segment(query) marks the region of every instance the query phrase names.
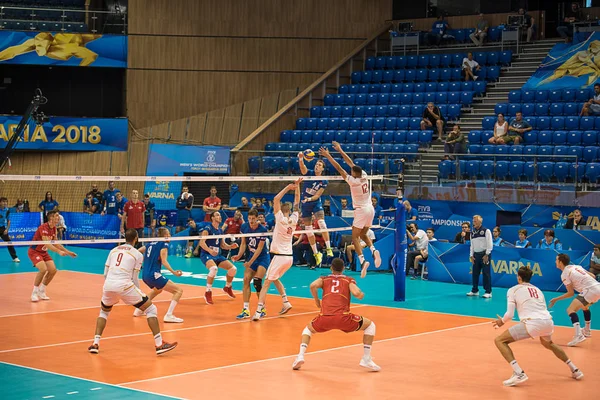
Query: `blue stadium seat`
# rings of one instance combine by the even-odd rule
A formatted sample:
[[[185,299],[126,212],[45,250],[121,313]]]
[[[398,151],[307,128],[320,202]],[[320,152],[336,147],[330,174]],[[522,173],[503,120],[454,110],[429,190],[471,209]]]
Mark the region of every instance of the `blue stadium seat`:
[[[395,80],[393,79],[395,78],[394,71],[388,70],[384,70],[382,76],[382,82],[386,83],[390,83]]]
[[[436,68],[440,66],[441,59],[441,55],[437,54],[432,54],[430,55],[429,56],[429,63],[426,67]]]
[[[411,143],[419,143],[419,141],[420,131],[415,130],[411,130],[407,133],[406,138],[406,142],[410,144]]]
[[[360,130],[362,127],[362,118],[351,118],[350,121],[349,129],[352,130]]]
[[[563,104],[561,103],[554,103],[550,104],[550,115],[555,116],[562,116],[563,114]]]
[[[495,149],[495,153],[498,155],[495,159],[496,161],[501,160],[505,160],[508,158],[503,155],[508,155],[510,150],[510,146],[506,145],[496,145]]]
[[[440,78],[438,78],[442,81],[450,81],[452,78],[452,70],[449,68],[443,68],[441,69],[440,70]]]
[[[447,68],[448,66],[449,68],[452,63],[452,55],[450,54],[441,54],[440,57],[440,64],[439,66],[443,68],[445,67]]]
[[[319,118],[321,115],[321,108],[323,108],[319,106],[315,106],[310,108],[310,117],[313,118]]]
[[[424,103],[434,102],[435,104],[436,100],[436,93],[427,92],[425,93],[424,94]]]
[[[380,105],[376,107],[375,116],[379,118],[386,117],[388,112],[388,106],[386,105]]]
[[[517,156],[522,155],[524,150],[524,146],[522,145],[513,145],[509,147],[509,154],[512,156]],[[518,157],[511,157],[510,156],[509,161],[518,160]]]
[[[395,83],[391,85],[391,93],[402,93],[403,89],[403,84],[397,83]]]
[[[439,175],[441,179],[449,179],[450,175],[454,175],[453,171],[454,163],[449,160],[444,160],[438,164]]]
[[[579,129],[579,125],[580,121],[578,116],[568,116],[566,117],[565,118],[565,129],[568,130],[575,130]]]
[[[460,95],[460,101],[463,105],[468,106],[470,106],[473,102],[474,91],[462,91]]]
[[[577,157],[577,161],[581,161],[583,157],[583,151],[584,147],[583,146],[573,145],[568,148],[568,152],[570,156],[575,156]]]
[[[597,144],[598,142],[597,137],[598,139],[598,132],[593,130],[589,130],[591,131],[585,131],[582,136],[582,142],[584,146],[592,146]]]
[[[478,144],[469,144],[468,149],[468,153],[473,155],[476,156],[480,154],[481,154],[481,152],[482,146]]]
[[[359,118],[365,117],[366,110],[366,106],[358,105],[360,106],[352,106],[353,114],[354,117]]]
[[[465,82],[460,82],[460,90],[464,92],[465,91],[474,91],[474,82],[472,81],[463,81]]]
[[[540,116],[545,116],[549,115],[549,105],[546,103],[536,103],[535,106],[535,115]]]
[[[554,163],[549,161],[543,161],[538,163],[538,177],[541,181],[545,181],[547,182],[551,181],[551,180],[554,175]]]
[[[540,130],[545,129],[550,129],[551,123],[551,118],[546,116],[540,116],[536,118],[536,123],[535,127]],[[564,119],[563,121],[563,127],[564,125]],[[562,128],[556,128],[559,129],[564,129]],[[557,125],[559,125],[558,122]]]
[[[427,130],[423,131],[420,131],[419,138],[419,143],[422,144],[429,144],[432,142],[433,138],[433,131],[431,130]]]
[[[292,131],[290,130],[285,130],[280,133],[280,141],[283,142],[289,143],[291,141]]]
[[[562,183],[566,182],[569,177],[569,163],[565,162],[558,162],[554,164],[554,174],[558,182]]]
[[[405,75],[404,77],[404,81],[409,82],[414,82],[416,79],[416,70],[414,69],[408,69],[404,70]]]
[[[553,134],[552,139],[552,143],[555,145],[562,145],[566,144],[568,135],[568,133],[569,132],[560,130],[561,131],[555,131]]]
[[[447,118],[450,120],[456,120],[459,118],[461,110],[461,106],[456,104],[450,104],[448,105]]]
[[[578,116],[580,111],[580,108],[577,103],[565,103],[563,109],[563,114],[566,116]]]
[[[495,175],[496,179],[505,180],[508,178],[509,174],[509,164],[511,164],[507,161],[501,160],[496,162],[495,169]]]
[[[592,130],[594,129],[595,121],[595,117],[589,117],[583,116],[585,117],[580,117],[579,125],[579,129],[580,129],[584,131],[588,130]]]
[[[493,51],[487,53],[487,65],[495,65],[499,64],[500,60],[500,56],[498,52]]]
[[[394,143],[399,144],[401,144],[406,143],[407,131],[408,130],[399,130],[395,132],[394,137]]]
[[[535,91],[531,90],[521,90],[521,102],[526,103],[534,103],[535,101]]]
[[[412,94],[412,103],[417,104],[422,104],[425,102],[424,97],[424,93],[420,92],[416,92]]]
[[[435,102],[439,106],[440,104],[444,104],[448,103],[448,93],[446,92],[437,92],[439,93],[435,93],[436,97]]]
[[[355,103],[355,95],[353,94],[342,94],[338,96],[340,97],[336,97],[336,104],[340,106],[345,105],[354,105]]]
[[[456,81],[460,81],[462,78],[462,69],[460,68],[455,68],[451,69],[451,80]]]
[[[409,124],[409,129],[414,129],[412,130],[420,129],[420,126],[421,118],[411,118]]]
[[[585,175],[587,164],[584,162],[580,162],[576,163],[570,163],[569,168],[569,175],[572,180],[577,182],[581,182]]]
[[[423,113],[424,107],[423,105],[419,104],[411,106],[411,114],[410,112],[411,117],[421,117]]]
[[[316,117],[310,116],[314,118],[325,117],[330,117],[333,107],[329,106],[322,106],[324,107],[320,107],[320,116],[314,116]]]
[[[563,157],[568,155],[568,146],[560,145],[556,145],[558,146],[554,146],[554,152],[553,150],[554,160],[556,161],[560,161],[566,159]]]
[[[526,161],[533,161],[535,155],[536,156],[537,155],[539,147],[538,145],[528,145],[523,147],[523,159]]]
[[[365,105],[367,104],[368,96],[367,98],[368,94],[366,93],[361,93],[359,94],[355,94],[355,99],[354,104],[357,105]]]
[[[479,174],[480,165],[480,161],[478,160],[470,160],[466,162],[465,166],[465,170],[463,171],[463,175],[466,176],[471,179],[477,179],[477,178]]]
[[[487,144],[490,138],[493,137],[493,130],[483,130],[481,133],[481,143],[483,144]]]
[[[562,91],[561,89],[557,89],[555,90],[551,90],[549,91],[548,100],[551,103],[561,102],[562,100]]]
[[[524,161],[516,160],[509,163],[508,174],[514,181],[520,180],[523,174],[524,165]]]
[[[331,117],[333,117],[337,118],[342,116],[342,111],[343,107],[341,106],[331,106],[333,107],[329,107],[329,115],[325,117],[325,116],[320,117],[320,118],[323,118],[326,120]],[[319,118],[319,117],[313,116],[312,115],[310,116],[314,118]],[[318,123],[317,126],[319,125]]]
[[[361,143],[363,144],[367,143],[371,143],[372,135],[371,131],[361,130],[363,131],[359,131],[357,135],[357,143]]]
[[[539,158],[542,161],[548,161],[552,158],[547,156],[553,156],[554,146],[548,145],[540,145],[538,149],[538,156],[544,156]]]
[[[313,131],[312,140],[313,143],[317,143],[319,144],[324,142],[324,131],[318,130],[317,131]]]
[[[408,55],[410,56],[406,56],[407,63],[406,64],[406,68],[417,68],[418,66],[418,56],[414,55]]]
[[[257,156],[256,156],[248,158],[248,162],[249,172],[252,174],[257,175],[259,174],[260,164],[261,157]]]
[[[481,155],[484,156],[490,156],[496,153],[494,145],[484,144],[481,149]]]
[[[583,160],[588,163],[590,163],[594,162],[598,160],[598,147],[594,146],[585,146],[583,150]]]
[[[366,118],[362,118],[362,123],[361,128],[366,130],[373,129],[373,123],[374,119],[370,117],[364,117]]]
[[[313,131],[311,130],[306,130],[302,132],[302,134],[301,141],[304,143],[312,143],[313,141]]]
[[[296,121],[296,129],[300,130],[304,130],[306,126],[306,123],[307,119],[303,118],[298,118]]]
[[[470,131],[468,135],[468,140],[470,144],[476,144],[481,143],[481,131],[475,130],[474,131]]]
[[[532,130],[524,133],[524,142],[529,145],[530,144],[536,144],[538,140],[538,131]]]
[[[454,67],[458,67],[462,66],[462,63],[463,59],[467,56],[463,53],[453,53],[455,54],[451,54],[451,66]]]
[[[400,117],[402,118],[397,118],[396,125],[398,130],[408,130],[409,126],[410,118]]]
[[[362,82],[362,72],[358,71],[351,73],[351,81],[353,84],[357,84]]]
[[[561,96],[562,100],[566,102],[572,102],[576,101],[576,90],[572,89],[563,89]]]
[[[433,93],[437,92],[438,83],[436,82],[430,82],[425,85],[425,91],[428,92]]]
[[[536,166],[535,162],[531,161],[527,161],[524,166],[523,173],[527,181],[535,181],[535,172]]]
[[[495,169],[495,165],[494,161],[490,160],[483,160],[482,162],[481,160],[479,171],[483,179],[491,179],[494,175]]]
[[[461,93],[457,91],[451,91],[453,92],[448,92],[447,96],[448,100],[447,100],[449,104],[460,104],[461,102]]]
[[[426,55],[420,55],[418,56],[417,67],[420,68],[427,68],[429,65],[429,55],[425,54]]]
[[[580,145],[582,140],[582,132],[578,130],[573,130],[575,131],[569,131],[567,135],[567,144],[571,146],[578,145]]]
[[[509,103],[507,109],[508,116],[515,116],[517,112],[521,112],[521,104],[519,103]]]
[[[379,56],[381,57],[376,57],[375,62],[375,68],[373,69],[384,69],[386,64],[386,59],[387,58]]]
[[[525,103],[521,105],[521,111],[524,117],[532,116],[535,115],[535,104],[531,103]]]
[[[497,118],[492,116],[486,116],[488,117],[484,117],[482,121],[482,126],[484,130],[493,130],[496,122]]]
[[[585,175],[590,183],[597,183],[600,177],[600,163],[588,163],[586,168],[585,171]]]
[[[537,103],[546,102],[548,101],[548,91],[546,90],[539,90],[535,92],[535,100]]]
[[[487,84],[485,81],[478,81],[480,80],[473,82],[473,88],[475,95],[479,96],[485,93]]]
[[[382,71],[380,70],[373,70],[372,73],[371,83],[381,83],[382,81]]]
[[[411,106],[406,105],[403,105],[399,106],[399,116],[402,117],[409,117],[411,113]]]
[[[508,50],[510,51],[504,51],[500,52],[499,57],[499,63],[504,66],[507,66],[511,64],[512,60],[512,51]],[[492,40],[492,32],[497,31],[497,29],[493,27],[490,31],[490,40],[494,41],[498,41],[496,40]]]
[[[335,131],[335,141],[339,142],[340,143],[354,142],[356,141],[356,137],[357,131]],[[353,132],[355,133],[350,137],[349,133],[350,133]]]
[[[394,59],[394,68],[397,69],[402,69],[406,67],[407,63],[407,61],[406,56],[395,56]]]
[[[537,143],[541,145],[548,145],[552,143],[553,132],[549,130],[542,130],[544,131],[540,131],[537,137]]]
[[[382,133],[381,138],[381,142],[385,144],[388,143],[393,143],[394,141],[394,131],[391,131],[387,130],[383,132]]]
[[[575,100],[578,102],[586,102],[592,97],[590,91],[587,89],[580,89],[576,91],[576,95]]]
[[[510,103],[520,103],[521,101],[521,91],[519,90],[513,90],[509,92],[508,97]]]
[[[308,118],[305,123],[304,130],[312,130],[317,129],[317,127],[318,119],[312,118]],[[297,128],[300,129],[302,128]],[[327,120],[326,118],[325,120]]]
[[[489,66],[491,67],[487,67],[487,73],[486,80],[494,82],[498,80],[500,76],[500,67],[496,66]]]

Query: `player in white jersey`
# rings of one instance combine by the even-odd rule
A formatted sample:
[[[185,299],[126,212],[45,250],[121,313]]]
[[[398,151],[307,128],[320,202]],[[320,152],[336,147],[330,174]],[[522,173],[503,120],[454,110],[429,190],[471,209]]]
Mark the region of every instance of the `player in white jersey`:
[[[552,318],[546,307],[545,299],[542,290],[529,283],[533,273],[529,267],[523,266],[519,268],[517,278],[519,284],[509,289],[507,296],[507,310],[504,316],[492,322],[493,326],[497,328],[502,326],[513,318],[515,310],[518,312],[520,323],[512,326],[495,339],[495,344],[502,355],[511,366],[514,374],[507,380],[502,383],[506,386],[514,386],[527,380],[527,376],[516,361],[509,344],[521,340],[539,337],[542,345],[553,352],[555,356],[567,364],[571,371],[572,377],[577,380],[583,379],[583,374],[570,360],[564,351],[558,346],[552,342],[552,334],[554,330],[554,326]]]
[[[143,262],[143,255],[134,247],[138,240],[138,232],[134,229],[128,229],[125,234],[126,244],[117,247],[111,251],[106,261],[104,274],[105,278],[101,303],[101,310],[96,322],[94,342],[87,350],[93,354],[98,354],[100,339],[107,322],[108,315],[114,305],[121,300],[128,305],[132,305],[146,314],[148,324],[154,336],[157,356],[174,349],[178,342],[171,343],[163,342],[157,318],[157,308],[152,302],[139,288],[139,280],[138,276]]]
[[[566,312],[569,316],[575,329],[575,336],[568,344],[568,346],[574,346],[582,342],[587,338],[591,337],[591,315],[590,306],[594,303],[600,300],[600,282],[596,281],[595,276],[583,268],[582,266],[570,264],[570,257],[566,254],[559,254],[556,259],[556,267],[562,271],[561,275],[561,279],[567,289],[566,293],[558,297],[551,299],[549,303],[550,309],[558,301],[564,299],[573,297],[575,290],[580,294],[573,299]],[[581,330],[579,319],[577,312],[582,309],[585,322],[585,328]]]
[[[293,252],[292,247],[293,233],[298,223],[299,215],[300,189],[301,177],[292,184],[289,184],[276,195],[273,201],[273,211],[275,215],[275,226],[273,232],[273,238],[270,246],[270,250],[272,258],[266,273],[266,278],[263,286],[260,291],[257,309],[252,319],[253,321],[257,321],[265,315],[264,306],[269,287],[272,282],[281,279],[287,270],[292,266],[293,260]],[[293,207],[292,213],[292,204],[288,203],[281,204],[281,200],[290,189],[295,191]]]
[[[335,160],[326,148],[321,148],[319,152],[322,156],[328,159],[333,166],[350,186],[354,212],[354,218],[352,226],[352,239],[361,267],[361,278],[365,277],[369,266],[369,262],[365,260],[361,243],[361,239],[365,242],[371,251],[377,268],[381,265],[381,259],[380,254],[367,234],[372,224],[375,212],[372,204],[370,187],[366,172],[361,168],[353,163],[352,159],[343,151],[339,143],[334,141],[333,144],[334,149],[339,152],[346,163],[351,169],[351,174],[348,174]]]

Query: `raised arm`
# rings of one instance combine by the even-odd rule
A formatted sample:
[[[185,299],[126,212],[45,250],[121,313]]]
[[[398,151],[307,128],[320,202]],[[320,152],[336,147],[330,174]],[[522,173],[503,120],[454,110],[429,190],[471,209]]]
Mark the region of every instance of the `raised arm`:
[[[304,175],[305,175],[308,173],[308,169],[305,164],[304,161],[303,153],[301,152],[299,152],[297,156],[298,156],[298,160],[301,174]]]
[[[332,142],[334,149],[339,152],[344,160],[348,166],[352,167],[355,165],[352,160],[343,150],[338,142],[334,141],[335,142]]]
[[[295,184],[289,184],[286,186],[274,197],[273,202],[273,208],[274,214],[276,214],[280,211],[281,207],[281,201],[285,194],[289,191],[293,189],[294,185]]]
[[[303,178],[299,178],[293,185],[295,187],[295,191],[293,207],[293,211],[297,211],[299,210],[300,198],[300,184]]]
[[[328,159],[331,164],[345,180],[348,174],[331,155],[329,152],[329,150],[325,148],[321,148],[319,151],[319,154],[327,159]]]

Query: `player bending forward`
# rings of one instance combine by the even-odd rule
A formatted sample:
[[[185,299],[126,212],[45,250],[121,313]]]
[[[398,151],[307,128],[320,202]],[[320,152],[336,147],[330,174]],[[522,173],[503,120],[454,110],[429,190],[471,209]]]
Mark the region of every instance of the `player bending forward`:
[[[108,315],[114,305],[121,300],[128,305],[132,305],[146,314],[148,324],[154,336],[157,356],[174,349],[178,343],[171,343],[163,342],[157,317],[157,308],[152,302],[139,288],[139,272],[142,266],[143,255],[134,247],[139,239],[136,229],[128,229],[125,234],[126,244],[117,247],[111,251],[106,261],[104,274],[105,278],[101,303],[101,310],[96,322],[94,342],[88,349],[89,352],[95,354],[99,353],[99,343],[107,322]]]
[[[365,277],[369,266],[369,262],[365,260],[361,243],[361,238],[367,245],[372,252],[376,268],[380,268],[381,260],[380,254],[373,244],[372,240],[368,237],[367,233],[371,226],[375,213],[371,198],[371,191],[367,177],[367,173],[358,166],[354,164],[350,158],[342,149],[339,143],[333,142],[334,149],[339,152],[348,166],[351,167],[351,174],[347,174],[345,170],[334,159],[326,148],[321,148],[319,152],[322,156],[328,159],[333,166],[350,186],[354,211],[354,217],[352,227],[352,239],[361,267],[361,278]]]
[[[571,361],[563,350],[552,342],[552,334],[554,330],[554,326],[552,318],[546,307],[545,299],[542,290],[529,283],[533,273],[528,266],[519,267],[517,279],[519,283],[508,290],[507,297],[507,310],[504,316],[492,322],[494,327],[500,327],[513,318],[516,308],[521,322],[511,327],[496,338],[495,343],[500,352],[513,369],[513,375],[502,383],[506,386],[513,386],[526,381],[528,377],[516,361],[509,344],[521,340],[539,337],[542,345],[553,352],[555,356],[567,364],[570,369],[574,379],[579,380],[583,378],[583,374]]]
[[[276,195],[273,201],[273,211],[275,215],[275,225],[270,250],[273,255],[267,270],[265,283],[260,292],[257,309],[252,319],[253,321],[257,321],[266,315],[264,307],[269,287],[272,282],[280,280],[293,264],[293,254],[292,247],[293,233],[298,222],[299,216],[298,212],[300,199],[300,184],[303,178],[299,178],[293,184],[289,184]],[[292,213],[292,204],[288,203],[281,204],[281,200],[289,190],[295,190],[293,209]]]
[[[364,294],[358,287],[354,279],[344,275],[344,263],[342,259],[336,258],[332,260],[331,267],[332,275],[324,276],[311,283],[310,289],[316,303],[317,307],[321,309],[321,313],[309,323],[302,333],[302,341],[298,355],[292,366],[294,370],[299,370],[305,361],[304,356],[311,339],[312,334],[325,332],[336,329],[340,330],[346,333],[357,331],[364,331],[363,341],[364,347],[364,353],[359,365],[372,371],[380,371],[380,367],[371,360],[371,348],[376,331],[375,323],[368,319],[350,312],[350,301],[351,295],[359,299],[364,299]],[[319,298],[318,288],[323,290],[322,302]]]

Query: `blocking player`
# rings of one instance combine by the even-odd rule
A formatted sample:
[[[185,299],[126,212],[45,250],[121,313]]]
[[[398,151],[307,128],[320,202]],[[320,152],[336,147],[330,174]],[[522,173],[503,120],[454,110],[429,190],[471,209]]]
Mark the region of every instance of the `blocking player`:
[[[293,184],[289,184],[276,195],[273,201],[273,211],[275,215],[275,225],[271,244],[270,251],[273,256],[267,270],[265,283],[260,292],[257,309],[252,319],[253,321],[257,321],[267,315],[264,307],[269,287],[272,282],[280,280],[293,264],[293,252],[292,247],[293,233],[298,223],[299,216],[298,210],[300,199],[300,184],[303,178],[299,178]],[[289,190],[295,190],[293,208],[292,213],[292,204],[288,203],[281,204],[281,200]]]
[[[302,197],[301,214],[307,233],[307,237],[315,258],[317,268],[322,263],[322,255],[317,248],[315,236],[312,232],[312,216],[314,215],[320,229],[327,229],[321,197],[328,184],[328,180],[317,180],[313,181],[305,182]],[[321,176],[325,168],[325,164],[323,160],[316,161],[314,171],[309,171],[304,162],[304,157],[302,152],[298,152],[298,157],[299,165],[302,175],[306,175],[310,172],[310,175]],[[322,234],[325,241],[327,255],[333,258],[333,252],[331,248],[329,233],[325,231]]]
[[[152,302],[139,288],[139,270],[141,269],[144,256],[134,247],[138,239],[138,232],[134,229],[128,229],[125,234],[126,244],[118,246],[111,251],[106,261],[104,272],[105,280],[102,297],[100,314],[96,322],[96,330],[93,344],[87,350],[93,354],[99,354],[99,343],[107,322],[108,315],[114,305],[121,300],[127,305],[131,305],[146,314],[148,325],[153,333],[157,356],[174,349],[178,343],[168,343],[163,341],[161,335],[157,317],[157,308]]]
[[[359,299],[364,299],[364,294],[358,287],[354,279],[344,275],[344,263],[342,259],[334,258],[331,264],[331,275],[323,276],[311,283],[310,288],[316,304],[321,310],[320,314],[309,323],[302,332],[302,341],[298,355],[292,366],[294,370],[299,370],[305,361],[304,356],[313,334],[326,332],[332,330],[340,330],[346,333],[358,331],[364,331],[363,341],[364,347],[364,353],[359,365],[372,371],[380,371],[380,367],[374,363],[371,357],[371,349],[376,331],[375,323],[368,319],[350,312],[350,303],[351,295]],[[322,302],[319,298],[318,289],[323,291]]]
[[[245,319],[250,318],[249,305],[251,293],[250,281],[252,281],[256,291],[257,296],[259,296],[262,288],[263,279],[271,260],[266,244],[267,240],[267,236],[257,236],[255,237],[242,237],[240,249],[237,255],[232,257],[232,261],[238,261],[243,257],[247,246],[249,253],[244,264],[245,271],[243,285],[243,311],[235,318],[240,319]],[[252,208],[248,213],[248,222],[241,225],[241,233],[248,234],[252,234],[256,233],[261,234],[267,233],[267,229],[258,222],[258,211]],[[288,312],[292,307],[286,296],[285,289],[279,279],[273,282],[282,297],[283,302],[283,306],[279,314],[282,315]]]
[[[507,310],[504,316],[492,322],[494,327],[500,327],[513,318],[516,308],[521,322],[509,328],[495,339],[495,344],[502,355],[511,366],[513,370],[512,377],[502,383],[506,386],[513,386],[526,381],[528,377],[516,361],[509,344],[518,341],[531,338],[540,338],[540,342],[544,347],[553,352],[555,356],[567,364],[570,369],[574,379],[579,380],[583,378],[583,374],[571,361],[563,350],[557,345],[552,342],[552,334],[554,330],[554,326],[552,318],[546,307],[545,299],[542,290],[529,283],[533,273],[529,267],[523,266],[519,268],[517,278],[518,284],[509,289],[507,296]]]
[[[227,271],[226,284],[223,290],[230,298],[235,298],[232,288],[232,283],[238,269],[225,257],[221,255],[220,249],[232,250],[239,247],[237,243],[228,244],[223,240],[217,238],[211,239],[203,239],[201,238],[210,235],[222,235],[224,231],[220,228],[222,220],[220,212],[214,211],[210,216],[211,223],[204,225],[199,243],[201,250],[201,260],[209,271],[207,278],[206,290],[204,296],[206,303],[211,305],[214,304],[212,296],[212,286],[219,267]]]
[[[40,300],[50,300],[46,293],[46,288],[53,279],[57,272],[56,265],[47,250],[51,250],[62,256],[69,256],[75,258],[77,254],[68,250],[62,244],[48,244],[44,245],[31,245],[28,251],[28,255],[33,264],[38,270],[34,280],[34,287],[31,296],[31,302],[37,302]],[[59,215],[57,210],[52,210],[47,213],[47,222],[39,226],[34,235],[33,241],[46,241],[57,240],[57,230],[56,226],[59,220]]]
[[[592,304],[600,300],[600,282],[596,281],[595,275],[585,270],[582,266],[570,264],[570,257],[566,254],[559,254],[556,259],[556,267],[562,271],[561,278],[567,290],[565,294],[550,300],[549,307],[552,308],[557,301],[572,297],[575,290],[580,294],[573,299],[566,312],[569,316],[575,329],[575,336],[568,344],[568,346],[574,346],[582,342],[591,336],[591,313],[590,308]],[[577,312],[583,310],[585,324],[585,328],[581,329],[579,319]]]
[[[351,167],[351,174],[347,173],[330,154],[328,149],[322,147],[318,152],[324,157],[328,159],[333,166],[350,186],[352,201],[355,212],[352,227],[352,239],[361,267],[361,278],[365,277],[370,263],[365,260],[361,244],[361,238],[367,245],[371,251],[377,268],[381,265],[381,259],[380,254],[367,234],[372,224],[375,212],[372,204],[370,187],[367,177],[367,173],[358,166],[354,164],[352,160],[342,149],[338,142],[333,142],[334,149],[340,153],[347,165]]]
[[[182,276],[182,270],[173,270],[167,259],[168,255],[169,243],[163,240],[150,242],[146,246],[142,251],[144,254],[142,273],[143,282],[152,290],[147,297],[152,300],[164,290],[172,294],[172,299],[166,314],[162,320],[167,323],[182,323],[184,319],[176,317],[173,313],[175,308],[183,293],[183,289],[162,275],[161,270],[163,266],[176,276]],[[158,236],[162,238],[170,238],[170,231],[166,228],[162,227],[158,229]],[[143,311],[138,308],[134,312],[135,317],[143,315]]]

